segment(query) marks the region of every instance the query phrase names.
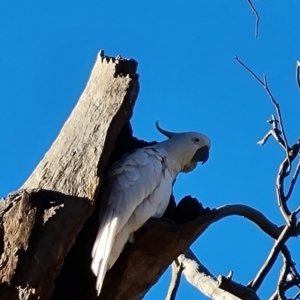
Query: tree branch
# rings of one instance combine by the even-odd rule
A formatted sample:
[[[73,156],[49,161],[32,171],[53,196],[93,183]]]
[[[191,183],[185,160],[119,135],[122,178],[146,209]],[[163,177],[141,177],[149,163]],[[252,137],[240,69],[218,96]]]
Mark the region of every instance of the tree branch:
[[[278,256],[278,255],[289,236],[288,235],[290,228],[289,224],[288,226],[287,224],[279,237],[276,241],[270,252],[268,257],[263,265],[252,282],[251,282],[247,285],[253,289],[253,290],[257,291],[263,282],[265,278],[273,266]]]
[[[107,272],[101,293],[101,300],[132,299],[130,300],[141,299],[144,295],[163,273],[170,264],[193,243],[194,240],[201,235],[218,215],[218,210],[203,209],[199,203],[198,204],[200,210],[195,218],[195,208],[191,208],[190,201],[191,197],[186,197],[180,201],[175,210],[174,215],[185,213],[185,221],[176,224],[173,220],[152,218],[141,228],[135,234],[135,241],[133,244],[127,243],[127,244],[114,266]],[[84,298],[93,299],[97,299],[94,285],[87,296]],[[185,206],[180,202],[188,202],[190,208],[189,212],[185,211],[179,207]]]
[[[286,148],[286,153],[289,149],[288,148],[287,140],[282,120],[281,112],[279,104],[274,97],[269,89],[267,81],[267,78],[265,74],[263,74],[263,80],[262,80],[246,65],[236,56],[235,55],[235,59],[255,80],[262,86],[275,108],[276,114],[276,120],[277,118],[279,124],[279,128],[281,132],[285,150]],[[288,153],[287,156],[288,158]]]
[[[183,265],[180,263],[179,262],[177,257],[172,263],[171,266],[172,273],[171,278],[171,280],[165,300],[174,300],[176,299],[176,295],[180,284],[181,275],[183,270]]]
[[[295,79],[296,77],[296,83],[299,89],[300,89],[300,61],[296,61],[296,74]]]
[[[273,247],[265,263],[253,281],[248,285],[255,290],[257,290],[270,270],[274,263],[277,257],[279,252],[282,251],[283,255],[289,256],[289,252],[287,248],[284,244],[286,240],[291,234],[290,230],[293,229],[287,225],[283,227],[279,227],[274,224],[269,220],[260,212],[248,206],[242,205],[227,205],[217,209],[219,213],[218,217],[213,221],[216,222],[225,217],[233,215],[237,215],[242,216],[252,221],[258,226],[266,233],[276,240],[276,242]],[[297,231],[294,227],[293,235],[300,235],[299,226],[297,226]]]
[[[98,194],[104,171],[108,161],[116,139],[120,131],[132,112],[138,89],[138,82],[136,72],[137,63],[132,60],[125,60],[106,57],[101,51],[98,56],[88,82],[76,106],[49,150],[33,172],[23,185],[23,190],[11,195],[1,203],[0,222],[1,249],[0,270],[0,298],[8,300],[23,299],[50,299],[55,279],[59,273],[65,257],[76,238],[78,233],[93,210],[94,201]]]
[[[237,57],[235,57],[236,61],[263,87],[269,98],[274,106],[276,113],[276,118],[273,114],[268,122],[272,125],[272,129],[257,143],[263,146],[270,136],[273,136],[277,142],[285,151],[286,156],[280,165],[279,168],[276,179],[276,196],[279,210],[284,218],[286,223],[270,252],[265,262],[257,274],[253,281],[247,284],[256,291],[260,286],[267,275],[273,266],[281,250],[283,257],[283,266],[279,278],[276,292],[272,295],[271,299],[286,299],[285,295],[287,278],[288,272],[293,272],[298,280],[300,277],[296,270],[294,270],[294,264],[291,259],[290,252],[285,244],[289,237],[299,230],[299,223],[297,226],[297,215],[300,211],[300,206],[292,214],[288,206],[287,202],[292,193],[300,171],[300,164],[299,160],[293,175],[287,195],[285,195],[284,188],[284,182],[291,172],[292,167],[292,163],[299,154],[300,143],[300,139],[291,147],[289,147],[286,136],[283,123],[279,104],[275,99],[269,89],[265,73],[262,80],[247,66]],[[300,65],[297,60],[296,69],[296,83],[300,89],[299,72]]]
[[[213,221],[216,222],[226,217],[236,215],[236,216],[240,216],[246,218],[251,221],[255,224],[262,230],[270,236],[275,239],[277,239],[281,233],[282,232],[282,228],[271,222],[264,214],[257,210],[251,207],[246,205],[236,204],[230,204],[232,205],[227,205],[217,208],[218,213],[219,211],[218,217]]]
[[[288,201],[292,194],[293,190],[298,178],[300,171],[300,155],[298,155],[298,161],[294,174],[292,178],[288,192],[285,197],[286,199],[286,201]],[[300,142],[300,140],[298,140],[298,145]]]
[[[238,295],[236,291],[234,293],[229,287],[235,286],[233,281],[229,281],[221,277],[221,281],[217,281],[213,276],[198,260],[193,253],[188,250],[177,258],[180,263],[183,259],[188,259],[186,264],[182,264],[183,273],[188,281],[197,288],[205,295],[212,298],[210,299],[223,299],[222,297],[228,297],[226,299],[236,299],[234,295]],[[268,219],[260,212],[251,207],[244,205],[235,204],[231,205],[227,205],[217,208],[218,214],[216,218],[212,220],[209,226],[214,223],[217,222],[226,217],[235,215],[244,217],[256,224],[261,229],[270,236],[276,240],[282,235],[284,236],[284,227],[279,227]],[[289,252],[286,246],[283,243],[281,250],[286,257],[289,257]],[[215,289],[218,289],[222,287],[223,288],[222,292],[216,292]],[[300,235],[300,228],[298,228],[298,231],[293,234]],[[243,286],[239,287],[243,290],[247,288]],[[229,294],[224,296],[224,291],[225,291]],[[233,290],[240,288],[234,287]],[[189,267],[189,271],[185,270]],[[214,292],[210,291],[214,289]]]
[[[278,144],[285,150],[286,150],[285,143],[282,137],[281,136],[281,132],[278,128],[278,121],[272,113],[271,118],[271,119],[267,121],[272,127],[273,128],[269,131],[267,133],[261,140],[257,142],[258,145],[263,146],[267,141],[270,136],[274,136],[273,137]]]
[[[289,274],[291,267],[291,266],[293,263],[291,260],[291,255],[287,256],[283,254],[283,263],[278,280],[277,287],[277,292],[279,299],[284,299],[285,297],[284,292],[285,294],[284,285],[286,283],[288,274]]]
[[[203,294],[211,299],[220,300],[233,300],[244,299],[253,300],[257,300],[260,298],[251,289],[236,283],[230,279],[220,276],[216,279],[203,264],[201,264],[192,251],[189,249],[185,251],[185,253],[180,255],[178,258],[179,263],[181,263],[183,268],[183,274],[188,282],[199,290]]]
[[[258,13],[253,4],[251,0],[246,0],[248,4],[251,9],[252,14],[255,16],[255,38],[257,38],[258,37],[259,25],[260,18]]]

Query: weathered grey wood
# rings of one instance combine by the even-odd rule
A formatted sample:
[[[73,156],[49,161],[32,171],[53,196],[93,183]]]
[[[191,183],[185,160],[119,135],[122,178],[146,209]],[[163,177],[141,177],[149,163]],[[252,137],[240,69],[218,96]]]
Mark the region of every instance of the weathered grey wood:
[[[261,299],[259,298],[254,290],[250,288],[236,282],[226,277],[222,276],[218,276],[218,283],[219,283],[218,287],[223,290],[231,294],[236,296],[240,299],[245,300],[257,300]]]
[[[179,256],[178,259],[179,262],[182,266],[183,271],[182,273],[185,277],[188,282],[200,291],[204,295],[211,299],[218,300],[259,300],[259,298],[254,291],[242,285],[237,283],[232,280],[222,276],[215,278],[204,265],[200,263],[200,262],[189,248],[185,253]]]
[[[112,131],[120,131],[132,108],[133,103],[136,97],[138,87],[135,74],[136,62],[132,60],[127,61],[125,60],[104,57],[101,51],[97,59],[85,89],[73,111],[61,130],[59,135],[31,175],[21,187],[25,189],[40,188],[58,191],[67,195],[71,195],[90,199],[94,199],[97,192],[102,174],[98,168],[99,163],[107,160],[109,153],[103,153],[104,147],[108,147],[107,142],[111,148],[116,135],[112,135]],[[118,113],[122,115],[122,119],[115,120]]]
[[[101,51],[98,56],[86,87],[73,111],[50,149],[24,184],[19,192],[11,195],[0,204],[0,299],[10,300],[21,299],[49,299],[52,292],[54,280],[57,276],[66,255],[87,218],[92,212],[94,201],[98,193],[105,168],[117,137],[121,129],[132,113],[133,106],[138,93],[138,77],[136,73],[137,63],[133,60],[105,57]]]

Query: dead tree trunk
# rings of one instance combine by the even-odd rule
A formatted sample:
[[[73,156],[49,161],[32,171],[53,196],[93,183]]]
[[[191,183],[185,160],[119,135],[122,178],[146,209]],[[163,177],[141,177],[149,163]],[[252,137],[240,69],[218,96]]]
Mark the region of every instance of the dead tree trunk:
[[[91,213],[94,205],[108,160],[116,139],[120,131],[132,112],[133,105],[138,93],[138,77],[136,73],[137,63],[133,60],[127,60],[105,57],[100,51],[86,87],[77,104],[54,143],[23,186],[21,191],[11,195],[6,200],[1,202],[1,210],[0,231],[1,235],[0,288],[0,299],[49,299],[52,293],[54,282],[59,273],[65,257],[84,223]]]
[[[37,299],[96,299],[95,278],[90,270],[91,250],[98,226],[98,210],[101,200],[101,186],[106,167],[119,157],[135,148],[148,144],[133,137],[129,122],[138,91],[138,77],[136,73],[137,63],[133,60],[106,57],[100,51],[86,87],[76,106],[52,146],[19,191],[11,194],[0,203],[0,248],[1,252],[0,269],[0,299],[10,300]],[[152,219],[137,232],[134,244],[127,245],[114,267],[107,273],[100,299],[140,299],[157,280],[171,262],[189,246],[219,214],[216,210],[205,209],[194,199],[187,197],[176,206],[172,199],[166,213],[168,219]]]

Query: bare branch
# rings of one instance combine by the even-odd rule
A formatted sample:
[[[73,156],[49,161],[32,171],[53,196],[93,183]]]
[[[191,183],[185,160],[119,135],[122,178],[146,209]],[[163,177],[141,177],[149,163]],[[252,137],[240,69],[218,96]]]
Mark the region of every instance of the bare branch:
[[[286,153],[286,157],[279,167],[278,174],[276,180],[276,191],[278,206],[287,224],[291,225],[291,222],[296,222],[295,215],[291,213],[287,205],[287,201],[291,195],[298,176],[300,171],[299,161],[293,177],[291,183],[287,196],[285,198],[284,189],[284,180],[289,174],[291,170],[291,163],[299,153],[300,141],[294,144],[292,148],[289,147],[287,141],[284,128],[279,104],[273,96],[269,89],[267,81],[267,77],[263,74],[263,81],[247,66],[236,56],[236,61],[249,72],[249,73],[264,89],[275,108],[276,112],[276,119],[273,115],[269,122],[272,126],[272,130],[267,133],[263,139],[258,142],[262,146],[272,134],[278,143],[284,148]],[[297,62],[297,69],[299,66]]]
[[[212,222],[216,222],[226,217],[235,215],[244,217],[256,224],[257,226],[274,239],[277,239],[280,235],[282,231],[282,228],[273,223],[263,214],[259,211],[251,207],[246,205],[237,204],[233,204],[231,205],[227,205],[217,208],[217,209],[219,213],[218,217]]]
[[[300,143],[300,139],[290,148],[288,144],[285,132],[279,104],[274,97],[269,89],[266,75],[264,73],[262,80],[246,65],[237,57],[235,57],[236,61],[262,86],[272,103],[276,112],[276,118],[273,114],[268,122],[273,126],[262,139],[257,143],[260,145],[264,145],[271,135],[284,150],[285,150],[286,156],[279,167],[276,179],[276,194],[278,206],[286,222],[285,226],[281,232],[270,252],[265,262],[257,274],[253,281],[247,285],[257,291],[263,282],[265,278],[273,266],[281,250],[283,257],[283,266],[278,281],[277,289],[270,299],[276,299],[281,300],[285,299],[285,293],[287,289],[287,278],[288,274],[297,274],[293,276],[298,279],[299,279],[297,270],[294,270],[294,264],[291,259],[290,253],[285,243],[291,235],[292,236],[298,228],[296,215],[300,212],[300,205],[292,214],[287,206],[287,202],[291,195],[300,172],[300,159],[299,159],[286,196],[284,192],[284,181],[290,174],[292,166],[291,164],[299,153]],[[299,75],[300,69],[300,62],[297,60],[296,69],[296,82],[300,90],[300,79]],[[250,7],[252,3],[247,1]]]
[[[298,176],[297,174],[300,170],[297,170],[299,167],[297,166],[296,170],[296,172],[293,177],[292,180],[288,194],[288,198],[284,194],[284,181],[286,177],[290,174],[291,168],[291,164],[298,154],[300,145],[300,140],[299,140],[288,150],[288,155],[280,165],[278,173],[276,180],[276,191],[279,208],[282,214],[285,219],[287,224],[291,224],[291,222],[296,222],[295,215],[291,213],[287,205],[287,201],[289,197],[290,197]]]
[[[217,210],[219,213],[218,217],[213,221],[213,223],[218,221],[225,217],[236,215],[242,216],[246,218],[254,223],[261,229],[270,236],[278,241],[281,235],[285,235],[283,233],[287,226],[282,226],[278,227],[277,225],[273,223],[265,216],[259,211],[251,207],[244,205],[227,205],[219,208]],[[300,233],[300,222],[299,221],[297,225],[290,226],[289,236],[297,237]],[[286,257],[290,257],[289,251],[286,245],[282,244],[280,250]],[[292,264],[292,269],[298,279],[298,274],[296,270]]]
[[[269,131],[267,133],[261,140],[257,142],[258,145],[263,146],[267,141],[270,136],[274,136],[273,137],[282,148],[286,151],[286,149],[284,141],[281,136],[281,132],[278,128],[278,121],[272,113],[271,118],[271,119],[267,121],[272,127],[273,128]]]
[[[222,276],[218,276],[219,287],[236,296],[240,299],[250,299],[248,300],[255,299],[259,299],[255,292],[254,293],[253,289],[245,287],[242,285],[237,283],[226,277]]]
[[[235,60],[250,73],[251,76],[255,78],[255,80],[257,80],[263,87],[264,85],[264,83],[253,71],[238,58],[238,56],[235,56]]]
[[[300,275],[296,268],[294,263],[292,264],[291,265],[291,270],[294,275],[298,281],[297,284],[300,284]]]
[[[300,290],[293,296],[292,300],[295,300],[300,299]]]
[[[287,202],[285,197],[283,187],[284,189],[284,179],[288,176],[290,172],[290,168],[289,166],[290,162],[288,158],[285,158],[283,162],[280,165],[276,179],[276,194],[277,198],[278,206],[286,222],[286,224],[290,224],[291,220],[291,213],[287,205]]]
[[[298,207],[293,213],[295,217],[300,211],[300,206],[298,206]]]
[[[299,89],[300,89],[300,61],[296,61],[296,82]]]
[[[177,258],[172,262],[171,266],[172,270],[172,275],[171,280],[167,294],[165,300],[174,300],[176,299],[176,295],[179,287],[181,276],[183,270],[183,266],[178,260],[178,258]]]
[[[262,139],[260,139],[257,143],[258,145],[263,146],[268,140],[272,135],[275,139],[274,134],[274,133],[272,129],[270,130],[264,135]]]
[[[227,205],[217,209],[219,213],[218,217],[213,221],[216,222],[225,217],[233,215],[237,215],[242,216],[252,221],[266,233],[273,238],[277,240],[270,253],[268,258],[258,274],[256,279],[251,284],[257,285],[257,283],[265,278],[277,257],[280,250],[286,258],[290,256],[288,248],[283,244],[289,236],[298,236],[300,232],[299,223],[297,227],[288,227],[290,226],[279,227],[266,218],[262,213],[258,211],[251,207],[244,205]],[[288,231],[289,235],[287,236]],[[261,278],[258,277],[261,276]]]
[[[195,287],[206,296],[212,299],[219,300],[217,299],[230,300],[246,299],[253,300],[259,300],[258,296],[251,289],[241,285],[225,277],[219,276],[217,280],[209,271],[196,257],[192,251],[189,248],[186,252],[178,257],[179,262],[183,265],[183,274],[188,282]]]
[[[288,256],[282,254],[283,258],[283,264],[278,280],[277,288],[277,292],[279,299],[284,299],[285,295],[284,296],[285,292],[284,285],[285,284],[287,279],[287,275],[289,274],[291,266],[293,263],[290,255]]]
[[[265,278],[273,266],[278,256],[278,255],[289,236],[288,234],[290,229],[290,225],[286,225],[271,250],[268,257],[263,265],[252,282],[250,282],[248,286],[249,286],[256,291],[257,291],[263,282]]]
[[[250,75],[262,86],[268,96],[275,108],[276,113],[278,122],[279,122],[279,128],[281,132],[285,147],[286,151],[287,153],[288,151],[288,147],[287,140],[282,120],[281,112],[279,104],[274,97],[269,89],[267,81],[267,78],[265,74],[263,76],[263,80],[262,80],[246,65],[236,56],[235,55],[235,60],[244,68],[245,68]],[[288,153],[287,156],[288,158]]]
[[[255,21],[255,38],[259,37],[258,36],[259,24],[260,19],[259,15],[257,11],[252,3],[252,1],[250,0],[246,0],[251,9],[252,13],[253,14],[254,14],[256,20]]]
[[[285,299],[284,297],[284,293],[289,289],[293,287],[297,287],[300,288],[300,277],[296,269],[295,268],[295,264],[292,260],[290,256],[291,255],[286,256],[283,254],[284,258],[284,262],[283,267],[281,271],[276,290],[269,299],[270,300],[276,300]],[[278,291],[279,285],[281,290],[282,291]],[[294,299],[295,295],[293,298],[290,299]]]
[[[300,172],[300,156],[299,156],[297,165],[293,176],[291,182],[289,189],[285,198],[286,198],[286,202],[289,199],[292,193],[297,180]]]
[[[229,216],[236,215],[242,216],[250,220],[256,224],[256,225],[273,238],[278,239],[283,233],[283,229],[286,227],[279,227],[273,223],[265,216],[259,211],[251,207],[244,205],[228,205],[217,208],[218,215],[210,224],[211,224]],[[209,281],[209,289],[216,289],[216,280],[207,269],[196,260],[198,273],[200,272],[199,268],[201,269],[202,275],[197,274],[197,279],[187,279],[190,283],[198,288],[202,292],[209,297],[208,292],[203,292],[204,287],[200,288],[197,284],[201,285],[205,283],[196,283],[200,280],[200,276],[202,281],[203,282],[204,280]],[[285,255],[289,255],[289,252],[286,246],[283,243],[281,250]],[[184,263],[183,266],[184,268],[183,273],[187,278],[187,272],[189,272],[184,269],[188,267]],[[293,233],[295,236],[300,234],[300,228],[298,228],[298,234],[295,230]],[[233,299],[229,292],[228,298],[224,299]],[[216,298],[210,298],[212,299],[220,299],[220,294],[218,298],[216,295]],[[185,253],[185,256],[188,256],[190,259],[190,254]],[[202,278],[204,275],[206,279]],[[194,269],[195,267],[195,261],[194,263]],[[180,261],[180,255],[179,260]]]

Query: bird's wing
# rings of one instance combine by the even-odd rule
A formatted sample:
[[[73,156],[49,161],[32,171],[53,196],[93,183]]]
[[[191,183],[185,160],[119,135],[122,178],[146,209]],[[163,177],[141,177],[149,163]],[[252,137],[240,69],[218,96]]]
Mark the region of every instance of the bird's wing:
[[[122,158],[113,165],[107,176],[107,184],[103,196],[99,230],[94,245],[92,253],[93,258],[92,265],[92,269],[97,277],[97,289],[99,294],[101,289],[105,274],[107,270],[107,266],[109,258],[116,236],[124,226],[138,205],[153,192],[160,182],[164,168],[164,157],[154,148],[150,147],[139,149]]]

